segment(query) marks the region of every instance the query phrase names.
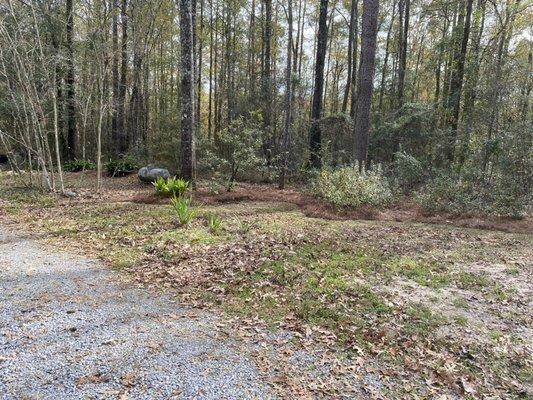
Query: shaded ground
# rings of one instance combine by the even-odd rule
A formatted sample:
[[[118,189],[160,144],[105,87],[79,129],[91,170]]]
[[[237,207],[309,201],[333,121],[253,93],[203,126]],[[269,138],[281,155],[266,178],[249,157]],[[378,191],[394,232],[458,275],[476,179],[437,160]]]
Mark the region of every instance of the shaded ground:
[[[217,320],[206,313],[196,312],[180,307],[168,296],[155,295],[119,281],[118,275],[89,260],[66,253],[53,252],[31,241],[0,230],[0,366],[0,399],[72,399],[76,398],[165,399],[254,399],[273,398],[263,378],[247,355],[249,350],[235,341],[220,339],[217,335]]]
[[[377,221],[354,221],[337,212],[335,219],[313,218],[306,208],[308,204],[328,207],[293,191],[277,192],[264,187],[245,185],[234,193],[212,196],[205,191],[195,194],[195,204],[201,205],[199,218],[186,228],[178,228],[167,200],[153,197],[150,187],[138,185],[133,178],[105,180],[105,191],[96,197],[87,186],[94,184],[91,176],[69,175],[70,185],[78,187],[79,199],[61,199],[21,190],[0,189],[1,207],[5,221],[17,221],[55,243],[68,243],[74,249],[101,257],[113,267],[129,271],[132,278],[144,285],[167,289],[182,302],[221,313],[229,335],[238,335],[256,349],[253,354],[261,370],[270,375],[269,381],[281,396],[289,398],[527,398],[532,396],[532,235],[519,232],[529,231],[529,219],[521,221],[483,220],[473,225],[507,230],[515,233],[430,224],[391,221],[403,214],[389,210],[376,215]],[[211,232],[204,217],[214,212],[224,220],[222,232]],[[427,222],[439,222],[414,213]],[[477,219],[465,218],[469,225]]]

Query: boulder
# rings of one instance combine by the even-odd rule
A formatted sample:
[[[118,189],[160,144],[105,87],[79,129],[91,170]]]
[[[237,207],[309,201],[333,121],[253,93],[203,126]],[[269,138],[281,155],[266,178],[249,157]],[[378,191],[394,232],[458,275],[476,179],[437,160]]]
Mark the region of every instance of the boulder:
[[[147,166],[141,168],[138,172],[138,176],[141,181],[148,183],[155,182],[158,178],[162,177],[162,178],[166,179],[170,178],[170,174],[168,170],[163,168],[159,168],[154,166]]]

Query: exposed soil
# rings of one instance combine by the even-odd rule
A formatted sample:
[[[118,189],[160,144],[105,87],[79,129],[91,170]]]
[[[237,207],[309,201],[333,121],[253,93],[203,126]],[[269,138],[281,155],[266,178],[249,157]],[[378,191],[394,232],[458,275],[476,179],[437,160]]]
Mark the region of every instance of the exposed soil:
[[[533,233],[533,219],[529,216],[522,219],[515,219],[507,217],[496,217],[442,214],[428,215],[415,203],[407,201],[382,210],[367,207],[356,210],[342,209],[337,208],[305,192],[294,189],[279,190],[274,185],[239,183],[233,191],[214,194],[205,189],[201,188],[194,193],[194,199],[202,204],[212,205],[230,203],[257,201],[285,202],[297,205],[306,216],[332,220],[377,220],[401,222],[414,222],[451,225],[460,227],[491,230],[515,233]],[[169,200],[156,195],[152,191],[144,193],[136,193],[130,201],[137,203],[152,204],[164,204]]]

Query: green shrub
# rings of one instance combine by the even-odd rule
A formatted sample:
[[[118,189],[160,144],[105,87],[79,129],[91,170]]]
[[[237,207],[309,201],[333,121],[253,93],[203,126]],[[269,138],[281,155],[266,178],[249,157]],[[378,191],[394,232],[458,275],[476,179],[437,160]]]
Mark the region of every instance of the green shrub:
[[[420,189],[414,196],[416,202],[425,210],[430,213],[443,212],[457,215],[461,214],[474,215],[489,215],[519,217],[523,216],[529,202],[527,194],[522,193],[520,189],[507,179],[490,179],[482,174],[464,173],[460,175],[449,172],[442,172]]]
[[[345,167],[332,171],[324,170],[316,180],[313,185],[313,190],[316,194],[332,204],[341,207],[357,208],[365,205],[374,206],[382,206],[390,202],[392,198],[391,191],[389,185],[380,168],[369,171],[364,171],[360,173],[356,168],[350,167]]]
[[[403,151],[395,153],[393,161],[389,167],[389,172],[390,180],[395,189],[405,193],[420,185],[424,180],[426,174],[424,166],[417,158]]]
[[[96,169],[96,165],[92,162],[87,160],[83,160],[75,159],[74,160],[70,160],[64,163],[63,168],[64,171],[69,172],[77,172],[85,170],[92,170]]]
[[[120,177],[128,175],[134,173],[138,168],[138,167],[134,160],[130,158],[126,158],[118,160],[111,160],[105,164],[106,174],[111,177]]]
[[[191,206],[191,199],[183,197],[173,197],[171,203],[176,215],[178,222],[181,227],[186,225],[198,215],[198,211]]]
[[[262,138],[264,134],[259,116],[255,113],[251,113],[248,119],[242,116],[233,120],[227,128],[221,131],[217,137],[217,145],[201,143],[199,155],[199,169],[206,174],[210,175],[218,188],[224,187],[226,191],[231,191],[239,178],[259,177],[264,175],[264,161],[261,155]]]
[[[157,194],[163,195],[167,195],[168,194],[167,187],[167,181],[166,179],[162,177],[158,177],[156,181],[151,183],[154,185]]]
[[[222,219],[218,216],[215,214],[209,214],[207,217],[208,226],[211,233],[215,234],[219,233],[222,228]]]
[[[190,185],[188,181],[180,178],[171,178],[167,179],[160,177],[153,184],[155,187],[157,193],[164,196],[183,197],[189,189]]]

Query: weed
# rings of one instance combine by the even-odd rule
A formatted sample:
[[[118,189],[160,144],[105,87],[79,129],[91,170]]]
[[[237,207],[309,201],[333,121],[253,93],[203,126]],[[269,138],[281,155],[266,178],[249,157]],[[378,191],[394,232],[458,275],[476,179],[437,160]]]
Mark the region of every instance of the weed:
[[[191,199],[183,197],[173,197],[171,203],[180,226],[184,226],[194,219],[198,215],[198,211],[191,206]]]
[[[209,230],[212,234],[218,234],[222,229],[222,219],[218,216],[215,214],[208,214],[207,219]]]

